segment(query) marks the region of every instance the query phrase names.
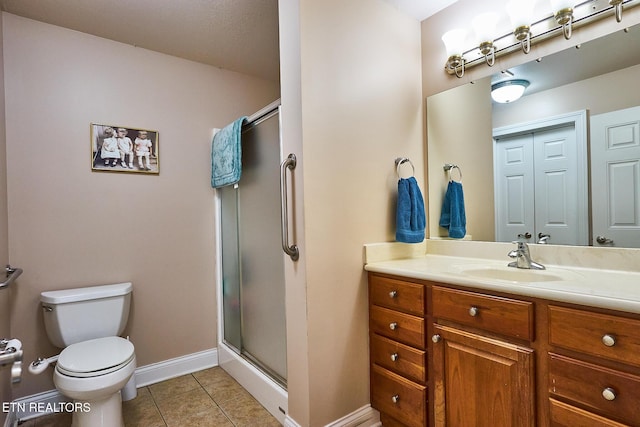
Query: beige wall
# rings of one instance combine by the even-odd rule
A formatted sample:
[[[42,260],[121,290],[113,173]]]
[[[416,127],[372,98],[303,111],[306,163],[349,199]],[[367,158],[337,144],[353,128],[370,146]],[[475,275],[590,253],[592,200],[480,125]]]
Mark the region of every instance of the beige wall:
[[[400,156],[409,157],[415,165],[417,182],[424,182],[423,105],[421,98],[420,53],[420,26],[417,21],[401,14],[386,2],[366,0],[331,1],[300,0],[301,119],[304,172],[304,210],[307,301],[309,392],[309,415],[294,412],[306,405],[297,405],[298,390],[289,388],[291,416],[303,425],[316,426],[325,425],[369,403],[367,286],[363,268],[362,247],[365,242],[395,240],[395,198],[397,189],[394,159]],[[289,324],[298,320],[288,318]]]
[[[281,134],[284,153],[295,153],[298,159],[297,165],[291,181],[292,194],[291,213],[291,238],[299,247],[301,255],[297,262],[287,261],[285,267],[287,337],[287,373],[288,407],[289,414],[300,426],[308,426],[311,406],[308,350],[309,346],[307,308],[306,251],[304,207],[304,176],[305,164],[302,145],[302,106],[300,32],[300,6],[298,1],[280,0],[278,5],[279,15],[279,25],[281,92]]]
[[[8,229],[7,206],[7,189],[6,185],[7,181],[7,175],[6,168],[7,164],[6,147],[6,134],[5,105],[3,101],[0,104],[0,265],[4,266],[9,262],[8,251]],[[4,100],[4,61],[2,53],[2,23],[0,20],[0,100]]]
[[[6,153],[5,120],[5,113],[4,102],[0,102],[0,266],[4,266],[9,263],[8,248],[8,225],[6,187],[7,176],[6,171],[7,158]],[[0,338],[9,338],[10,332],[10,312],[12,292],[8,289],[0,290]],[[7,402],[11,400],[10,375],[10,369],[4,367],[0,372],[0,402]],[[2,23],[0,19],[0,100],[4,100],[4,73],[2,49]],[[0,415],[0,423],[4,424],[6,413],[2,412]],[[0,274],[1,280],[4,280],[4,275]]]
[[[11,239],[9,249],[10,260],[25,270],[18,283],[12,319],[13,333],[24,341],[26,364],[38,356],[51,356],[58,351],[47,341],[38,304],[40,291],[126,281],[133,281],[134,290],[132,312],[126,332],[135,344],[139,367],[216,346],[216,310],[214,280],[214,192],[210,186],[210,142],[213,128],[222,127],[241,115],[252,113],[280,96],[276,84],[3,13],[5,66],[8,175],[8,221]],[[160,138],[160,176],[96,172],[90,170],[90,122],[156,129]],[[25,373],[23,383],[16,388],[17,397],[53,388],[50,371],[38,377]]]

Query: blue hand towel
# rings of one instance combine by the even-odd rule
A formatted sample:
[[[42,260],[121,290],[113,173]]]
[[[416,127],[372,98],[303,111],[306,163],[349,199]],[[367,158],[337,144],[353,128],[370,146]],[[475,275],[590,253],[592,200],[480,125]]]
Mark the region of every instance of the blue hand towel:
[[[466,234],[466,216],[465,212],[463,190],[461,182],[449,181],[443,203],[441,215],[439,223],[440,226],[448,229],[449,238],[463,238]]]
[[[212,152],[211,159],[212,163],[211,184],[213,188],[217,188],[237,183],[240,179],[242,169],[241,154],[241,134],[242,126],[247,117],[241,117],[219,131],[214,135],[212,143]]]
[[[425,237],[426,219],[423,199],[422,194],[414,177],[411,177],[406,179],[402,178],[398,181],[398,195],[396,217],[396,241],[407,243],[418,243],[423,241]]]

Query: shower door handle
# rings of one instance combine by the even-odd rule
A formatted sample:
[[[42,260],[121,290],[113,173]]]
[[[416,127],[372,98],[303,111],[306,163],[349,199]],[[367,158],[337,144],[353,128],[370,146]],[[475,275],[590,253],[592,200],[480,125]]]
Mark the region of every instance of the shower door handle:
[[[299,258],[299,250],[296,244],[289,245],[288,230],[288,205],[287,201],[288,197],[287,174],[287,169],[295,169],[297,162],[296,157],[292,152],[281,164],[280,188],[281,190],[281,215],[282,237],[282,248],[285,253],[290,256],[293,261],[297,261]]]

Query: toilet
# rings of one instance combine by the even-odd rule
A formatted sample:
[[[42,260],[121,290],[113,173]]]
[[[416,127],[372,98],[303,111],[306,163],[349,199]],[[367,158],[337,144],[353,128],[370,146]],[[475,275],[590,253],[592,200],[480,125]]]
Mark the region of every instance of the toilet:
[[[57,358],[53,379],[55,386],[61,394],[74,400],[72,423],[72,427],[123,427],[121,391],[133,376],[136,366],[136,361],[133,343],[119,336],[123,331],[128,321],[132,288],[132,283],[116,284],[43,292],[40,297],[46,332],[52,344],[63,349]]]

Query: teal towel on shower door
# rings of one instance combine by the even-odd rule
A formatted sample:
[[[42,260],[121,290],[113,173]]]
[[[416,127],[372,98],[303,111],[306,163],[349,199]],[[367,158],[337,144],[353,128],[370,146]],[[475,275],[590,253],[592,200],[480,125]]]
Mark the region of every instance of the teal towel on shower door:
[[[237,183],[240,179],[242,170],[241,147],[241,137],[242,125],[248,117],[241,117],[239,118],[216,133],[213,138],[211,160],[212,164],[211,179],[211,184],[213,188],[217,188]]]
[[[396,241],[407,243],[419,243],[423,241],[425,237],[426,219],[423,197],[414,176],[406,179],[402,178],[398,181],[398,195],[396,215]]]

